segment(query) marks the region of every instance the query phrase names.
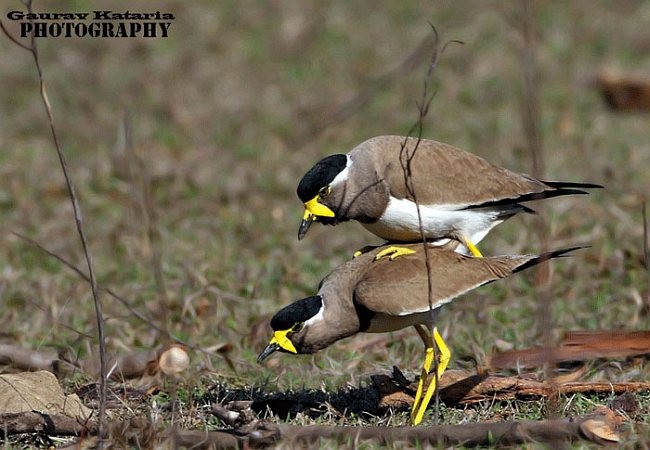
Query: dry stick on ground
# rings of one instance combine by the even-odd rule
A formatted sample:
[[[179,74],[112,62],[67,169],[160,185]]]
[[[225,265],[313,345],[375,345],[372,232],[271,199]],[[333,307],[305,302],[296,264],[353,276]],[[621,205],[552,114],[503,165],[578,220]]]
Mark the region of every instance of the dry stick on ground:
[[[7,414],[0,414],[0,422],[2,426],[0,429],[0,436],[4,436],[23,433],[41,433],[52,436],[78,436],[84,433],[97,431],[94,424],[90,421],[84,424],[70,417],[60,414],[56,414],[52,415],[35,411]]]
[[[236,448],[247,445],[268,446],[276,444],[311,445],[319,443],[321,439],[333,439],[343,444],[353,441],[372,441],[388,444],[408,444],[428,443],[434,445],[515,445],[533,441],[542,442],[557,442],[563,440],[586,440],[598,443],[616,442],[621,438],[615,433],[616,419],[610,414],[590,414],[569,419],[559,420],[486,423],[475,423],[460,425],[440,425],[428,427],[392,427],[374,426],[370,427],[281,425],[264,422],[251,423],[235,431],[181,431],[164,433],[179,446],[207,448]],[[69,417],[28,412],[1,416],[5,435],[40,431],[52,435],[78,435],[84,432],[94,432],[93,424],[82,424]]]
[[[303,426],[276,424],[261,422],[243,427],[234,434],[222,431],[206,432],[181,432],[171,437],[178,445],[208,448],[227,448],[269,446],[281,444],[304,447],[322,444],[322,439],[333,439],[343,446],[352,442],[373,442],[388,445],[419,445],[426,443],[435,446],[517,445],[533,441],[551,443],[574,440],[586,440],[597,443],[616,442],[621,440],[614,430],[615,421],[611,414],[593,414],[564,420],[507,422],[493,423],[473,423],[461,425],[439,425],[428,427],[395,427],[373,426],[354,427],[348,426]]]
[[[440,396],[443,402],[448,405],[466,405],[488,400],[493,401],[502,401],[520,398],[543,397],[555,397],[561,394],[566,395],[579,393],[584,394],[596,393],[621,394],[627,392],[650,392],[650,382],[623,382],[619,383],[603,382],[586,382],[579,381],[547,382],[516,376],[506,376],[479,374],[464,370],[447,370],[440,379]],[[415,387],[415,383],[405,385],[393,377],[384,374],[371,376],[372,382],[379,395],[379,410],[385,410],[389,408],[398,409],[412,404]],[[579,368],[577,376],[580,376],[581,371]]]
[[[415,445],[426,443],[433,445],[463,445],[467,446],[486,445],[515,445],[533,441],[553,443],[558,441],[584,439],[600,443],[605,443],[600,437],[590,435],[587,428],[594,419],[590,417],[567,420],[532,421],[489,423],[475,423],[460,425],[439,425],[428,427],[381,427],[307,426],[277,425],[276,427],[282,440],[292,444],[315,445],[323,438],[335,439],[342,443],[353,441],[376,441],[387,444],[408,442]],[[610,428],[608,422],[602,421],[603,426]],[[618,441],[614,435],[612,441]]]
[[[56,130],[51,106],[47,94],[43,72],[40,62],[38,49],[34,35],[32,33],[29,46],[19,44],[20,47],[26,49],[32,54],[38,74],[40,89],[40,93],[46,112],[53,141],[62,171],[64,176],[69,197],[72,204],[77,232],[79,236],[87,265],[96,316],[99,346],[100,366],[100,400],[98,418],[98,430],[101,437],[103,433],[106,395],[106,354],[104,328],[104,322],[92,257],[89,251],[87,240],[83,226],[83,218],[66,160],[61,147]],[[0,25],[4,33],[14,42],[19,43],[8,31],[0,20]],[[32,14],[32,0],[25,0],[28,13]],[[101,438],[99,446],[101,449]]]
[[[441,398],[448,404],[471,404],[487,400],[507,400],[524,397],[552,397],[560,394],[567,395],[578,393],[584,394],[597,393],[621,394],[625,392],[650,392],[650,382],[622,382],[618,383],[604,382],[572,381],[558,383],[541,381],[516,376],[478,375],[462,370],[449,370],[443,376],[441,382]],[[384,388],[385,397],[404,390],[387,379],[380,379],[372,380],[376,383],[381,383]]]

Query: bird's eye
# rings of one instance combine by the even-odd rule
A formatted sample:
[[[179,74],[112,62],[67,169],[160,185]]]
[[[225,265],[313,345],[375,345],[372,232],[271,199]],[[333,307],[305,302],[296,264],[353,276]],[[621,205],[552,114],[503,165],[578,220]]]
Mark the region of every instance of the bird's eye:
[[[324,187],[319,190],[318,194],[320,198],[324,198],[328,196],[329,195],[331,191],[331,187],[329,185]]]
[[[296,323],[291,329],[292,332],[297,332],[301,330],[303,326],[303,323]]]

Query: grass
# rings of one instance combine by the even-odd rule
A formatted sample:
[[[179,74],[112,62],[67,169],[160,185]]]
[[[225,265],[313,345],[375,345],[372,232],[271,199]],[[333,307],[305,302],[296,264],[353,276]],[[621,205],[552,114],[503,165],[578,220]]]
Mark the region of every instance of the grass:
[[[77,188],[100,284],[111,286],[154,321],[158,320],[156,288],[149,259],[151,253],[135,184],[118,175],[111,160],[123,109],[133,116],[135,150],[150,168],[155,205],[158,211],[164,277],[171,301],[171,333],[201,347],[230,342],[236,374],[221,357],[196,353],[182,390],[188,390],[185,407],[198,413],[205,399],[200,392],[217,382],[246,390],[252,386],[281,391],[324,388],[328,392],[365,385],[370,374],[387,372],[394,363],[413,376],[422,361],[420,342],[410,330],[393,334],[392,342],[356,353],[349,339],[311,357],[274,356],[264,368],[254,361],[269,336],[265,330],[253,334],[252,327],[292,300],[312,294],[323,276],[361,246],[378,242],[354,223],[333,228],[315,227],[304,242],[295,241],[302,208],[294,193],[298,179],[320,156],[346,151],[372,135],[405,133],[415,119],[425,65],[400,75],[349,118],[312,137],[309,132],[323,117],[407,56],[435,24],[443,38],[465,41],[446,50],[435,74],[437,94],[424,129],[425,137],[449,142],[516,171],[531,171],[519,116],[520,75],[509,6],[466,0],[449,5],[413,2],[254,3],[249,4],[156,2],[156,9],[176,14],[168,40],[39,40],[52,107]],[[640,17],[648,14],[647,4],[640,2],[576,2],[543,4],[539,12],[542,127],[548,178],[603,183],[608,189],[586,197],[550,200],[545,208],[553,247],[588,244],[592,247],[553,265],[552,292],[553,336],[572,329],[648,329],[649,319],[639,299],[649,294],[643,263],[641,205],[650,190],[647,115],[609,113],[588,80],[604,66],[639,71],[650,69],[650,36]],[[81,266],[83,261],[74,230],[70,207],[49,138],[30,55],[1,38],[0,80],[0,178],[0,339],[33,348],[70,349],[87,357],[96,356],[95,344],[80,333],[94,333],[94,315],[87,285],[60,264],[21,241],[11,231],[24,233]],[[452,369],[468,359],[482,360],[501,338],[518,349],[539,343],[532,271],[479,290],[444,308],[439,324],[452,348]],[[109,351],[118,353],[159,346],[162,337],[104,294]],[[534,401],[460,408],[442,407],[440,422],[542,418],[547,412]],[[531,217],[517,217],[496,229],[481,245],[486,254],[534,252],[539,248]],[[648,367],[595,364],[590,379],[648,379]],[[562,415],[573,414],[610,399],[561,399]],[[369,419],[345,415],[341,423],[404,423],[407,415],[398,413]],[[41,11],[86,8],[74,2],[37,2]],[[135,1],[129,10],[151,10],[150,3]],[[20,5],[3,5],[2,15]],[[96,6],[116,9],[114,2]]]

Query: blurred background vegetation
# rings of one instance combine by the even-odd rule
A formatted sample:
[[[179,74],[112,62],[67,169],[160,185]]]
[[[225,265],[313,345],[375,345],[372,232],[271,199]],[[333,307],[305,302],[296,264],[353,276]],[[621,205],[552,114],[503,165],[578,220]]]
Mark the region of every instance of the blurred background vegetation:
[[[415,372],[421,363],[421,343],[409,329],[380,340],[366,335],[342,342],[315,356],[274,356],[264,368],[254,362],[270,335],[265,321],[280,307],[315,292],[320,279],[362,246],[379,242],[353,222],[332,229],[316,225],[302,243],[295,238],[303,209],[294,192],[299,179],[314,162],[330,153],[344,153],[371,136],[406,133],[415,121],[431,47],[431,22],[443,41],[458,39],[465,45],[450,45],[439,61],[433,80],[437,93],[424,124],[424,137],[448,142],[515,171],[531,172],[531,161],[521,123],[522,79],[519,49],[522,44],[515,3],[466,0],[453,2],[383,1],[184,1],[129,2],[37,1],[36,11],[85,11],[99,9],[172,12],[176,16],[167,39],[40,39],[38,43],[56,123],[77,189],[99,281],[127,298],[133,307],[178,338],[205,349],[228,343],[236,374],[219,355],[194,352],[191,373],[210,372],[245,385],[270,381],[280,389],[354,384],[395,364]],[[648,329],[648,281],[643,261],[642,205],[650,188],[647,114],[609,112],[592,82],[603,69],[650,72],[650,3],[643,1],[579,1],[539,2],[536,16],[542,137],[546,161],[545,179],[601,183],[607,189],[589,196],[549,200],[544,211],[550,231],[550,247],[592,245],[569,259],[553,263],[551,292],[552,333],[556,338],[569,329]],[[2,37],[0,49],[0,340],[36,349],[66,349],[85,357],[96,355],[95,320],[89,286],[68,269],[11,232],[23,233],[80,267],[85,267],[69,201],[43,110],[31,55]],[[531,271],[472,293],[444,309],[439,324],[452,348],[452,368],[465,359],[481,360],[495,348],[526,347],[540,341]],[[164,336],[109,296],[102,293],[110,354],[160,346]],[[531,217],[517,217],[495,230],[481,245],[486,254],[537,252],[540,246]],[[631,370],[609,363],[592,369],[592,378],[637,379],[648,372],[642,365]],[[130,116],[133,149],[142,165],[125,158],[122,128],[125,115]],[[159,250],[167,301],[160,293],[151,259]],[[5,19],[7,11],[23,9],[18,1],[2,3],[2,20],[15,32],[15,24]],[[145,185],[152,192],[148,209],[142,196]]]

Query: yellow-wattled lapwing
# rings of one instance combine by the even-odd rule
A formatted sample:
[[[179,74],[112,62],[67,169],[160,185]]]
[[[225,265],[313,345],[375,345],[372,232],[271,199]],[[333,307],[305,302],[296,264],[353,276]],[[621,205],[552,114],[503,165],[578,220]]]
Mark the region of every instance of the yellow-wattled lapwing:
[[[463,255],[444,247],[428,248],[432,302],[430,306],[425,251],[421,251],[423,243],[404,245],[409,250],[421,250],[393,260],[376,258],[383,248],[377,248],[341,265],[322,280],[317,294],[297,301],[281,309],[271,320],[273,338],[257,359],[260,363],[275,351],[297,354],[314,353],[340,340],[360,332],[376,333],[393,331],[413,325],[424,342],[426,352],[421,377],[411,415],[412,424],[419,424],[436,387],[435,376],[424,393],[423,388],[433,366],[435,345],[440,356],[436,373],[439,378],[450,359],[450,351],[433,324],[438,309],[458,296],[487,283],[503,278],[549,259],[560,256],[576,248],[566,249],[538,255],[502,256],[479,258]]]
[[[574,194],[587,194],[582,189],[603,187],[596,184],[543,181],[496,166],[482,158],[449,145],[431,140],[393,136],[379,136],[365,141],[346,154],[331,155],[318,162],[302,178],[297,189],[298,196],[304,204],[305,211],[298,235],[302,240],[313,221],[333,225],[350,220],[356,220],[372,233],[390,242],[417,242],[422,240],[416,204],[407,184],[405,173],[409,173],[410,180],[420,211],[425,238],[441,245],[450,240],[460,242],[458,252],[466,252],[468,248],[474,256],[482,256],[475,245],[495,226],[519,212],[535,212],[520,203],[529,201]]]

